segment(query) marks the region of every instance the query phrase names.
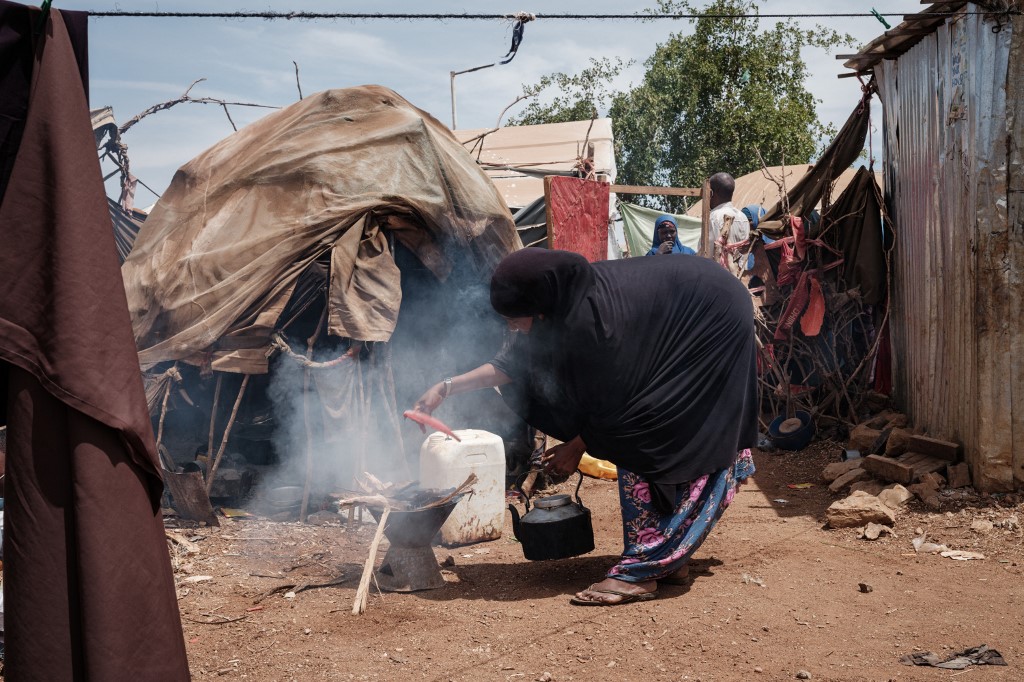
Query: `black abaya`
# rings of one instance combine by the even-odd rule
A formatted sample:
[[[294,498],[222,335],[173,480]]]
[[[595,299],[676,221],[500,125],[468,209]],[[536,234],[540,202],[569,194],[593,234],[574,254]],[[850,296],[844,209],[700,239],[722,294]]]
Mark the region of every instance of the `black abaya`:
[[[587,264],[581,255],[528,248],[504,259],[492,279],[492,305],[505,316],[544,315],[536,319],[531,332],[506,345],[492,363],[513,379],[513,385],[502,390],[512,408],[529,422],[563,441],[581,435],[588,452],[663,485],[681,484],[732,465],[739,451],[756,445],[757,425],[756,364],[752,301],[744,286],[718,264],[695,256],[671,255]]]

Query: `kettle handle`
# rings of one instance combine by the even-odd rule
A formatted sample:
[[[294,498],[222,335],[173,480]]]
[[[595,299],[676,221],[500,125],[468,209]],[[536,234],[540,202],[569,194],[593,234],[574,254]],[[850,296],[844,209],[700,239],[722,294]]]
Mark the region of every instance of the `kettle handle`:
[[[586,508],[583,504],[579,494],[584,478],[583,471],[576,471],[579,475],[579,480],[576,487],[575,494],[576,499],[577,503],[581,508],[586,509]]]

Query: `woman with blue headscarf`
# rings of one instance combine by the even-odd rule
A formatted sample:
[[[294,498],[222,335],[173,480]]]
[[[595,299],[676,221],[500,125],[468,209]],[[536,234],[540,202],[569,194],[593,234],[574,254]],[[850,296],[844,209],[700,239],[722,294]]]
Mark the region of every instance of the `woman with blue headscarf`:
[[[663,214],[656,219],[651,250],[645,255],[650,256],[676,253],[695,254],[694,250],[681,244],[678,238],[678,227],[676,219],[672,215]]]

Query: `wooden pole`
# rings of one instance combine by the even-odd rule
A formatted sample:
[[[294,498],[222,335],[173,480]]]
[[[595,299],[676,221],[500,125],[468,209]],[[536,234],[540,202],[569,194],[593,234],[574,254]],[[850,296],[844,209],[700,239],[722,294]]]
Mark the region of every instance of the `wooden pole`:
[[[306,521],[311,488],[313,464],[313,440],[310,417],[309,394],[311,379],[310,370],[307,366],[304,370],[303,406],[304,423],[306,432],[306,467],[299,521],[303,523]],[[324,300],[324,307],[313,334],[307,340],[307,348],[306,357],[308,361],[312,358],[314,346],[328,317],[328,301]]]
[[[216,411],[218,406],[222,383],[223,373],[218,373],[217,378],[210,416],[210,423],[208,441],[208,447],[206,452],[208,464],[210,463],[210,458],[213,454],[213,446],[215,430],[215,423]]]
[[[705,181],[701,190],[701,231],[699,248],[698,252],[701,257],[709,258],[712,254],[711,245],[709,237],[710,229],[710,186],[708,181]]]
[[[698,197],[702,196],[702,189],[698,188],[687,188],[647,186],[618,185],[614,184],[609,186],[609,192],[619,194],[636,194],[666,196],[675,196]]]
[[[156,441],[156,447],[158,454],[162,439],[169,396],[173,379],[168,377],[163,397]]]
[[[361,615],[365,610],[366,600],[368,592],[370,579],[372,575],[378,548],[383,536],[383,532],[390,512],[390,507],[385,505],[370,547],[368,556],[366,560],[358,587],[352,611],[352,615]]]
[[[206,484],[206,489],[208,496],[211,491],[217,469],[219,466],[223,455],[241,402],[249,379],[251,375],[246,374],[243,378],[241,385],[228,422],[225,429],[216,457],[209,469]]]
[[[311,427],[309,399],[310,377],[310,370],[305,367],[304,372],[303,403],[303,408],[306,436],[306,467],[299,521],[305,523],[308,513],[308,509],[311,487],[313,464],[313,441]]]

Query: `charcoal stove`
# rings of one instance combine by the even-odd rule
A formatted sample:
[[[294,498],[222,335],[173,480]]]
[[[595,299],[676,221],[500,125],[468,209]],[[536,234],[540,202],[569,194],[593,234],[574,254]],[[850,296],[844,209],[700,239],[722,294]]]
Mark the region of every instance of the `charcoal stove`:
[[[460,495],[440,505],[410,510],[391,510],[383,532],[390,544],[380,568],[374,574],[380,589],[392,592],[409,592],[443,587],[445,583],[433,551],[431,544],[440,529],[463,496]],[[379,521],[383,508],[366,505],[372,515]]]

